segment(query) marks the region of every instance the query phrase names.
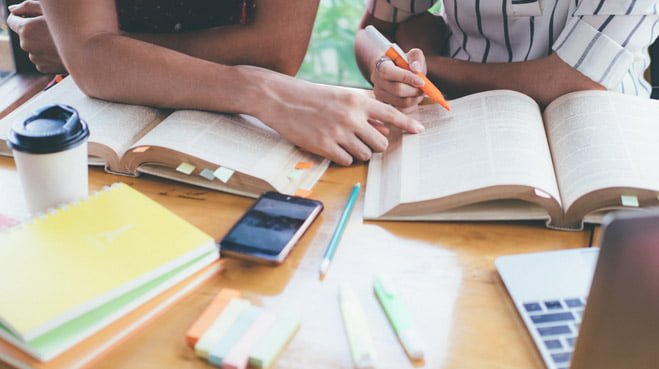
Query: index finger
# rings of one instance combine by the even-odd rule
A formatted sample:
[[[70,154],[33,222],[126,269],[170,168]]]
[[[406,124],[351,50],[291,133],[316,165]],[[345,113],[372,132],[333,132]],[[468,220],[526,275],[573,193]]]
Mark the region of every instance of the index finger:
[[[369,115],[369,119],[375,119],[385,123],[389,124],[407,132],[416,133],[423,132],[424,126],[416,120],[402,113],[393,107],[373,99],[369,99],[369,102],[366,107],[367,112]]]
[[[425,83],[419,76],[412,72],[397,66],[393,63],[382,63],[379,72],[379,77],[385,80],[402,83],[409,85],[415,88],[422,87]]]

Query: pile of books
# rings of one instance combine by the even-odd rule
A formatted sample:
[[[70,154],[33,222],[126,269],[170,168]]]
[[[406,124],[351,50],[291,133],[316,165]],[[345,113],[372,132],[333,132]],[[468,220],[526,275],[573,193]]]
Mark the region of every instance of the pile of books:
[[[72,204],[0,232],[0,360],[19,368],[75,368],[83,366],[124,337],[131,331],[170,305],[220,269],[218,250],[212,238],[140,193],[124,184],[117,184],[78,203]]]

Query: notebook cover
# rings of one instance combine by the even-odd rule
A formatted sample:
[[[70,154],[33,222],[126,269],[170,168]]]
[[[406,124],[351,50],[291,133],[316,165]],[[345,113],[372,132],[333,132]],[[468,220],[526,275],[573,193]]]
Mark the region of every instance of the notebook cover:
[[[56,358],[47,362],[41,362],[31,357],[6,341],[0,339],[0,360],[16,368],[47,369],[79,369],[89,365],[127,338],[138,329],[156,318],[202,283],[220,273],[222,261],[217,261],[181,282],[122,317],[99,332],[88,338]]]
[[[214,242],[212,238],[137,191],[124,184],[117,184],[78,203],[67,206],[0,233],[0,280],[14,283],[0,283],[0,322],[23,341],[30,341],[67,322],[107,303],[120,296],[156,279],[180,266],[215,250]]]

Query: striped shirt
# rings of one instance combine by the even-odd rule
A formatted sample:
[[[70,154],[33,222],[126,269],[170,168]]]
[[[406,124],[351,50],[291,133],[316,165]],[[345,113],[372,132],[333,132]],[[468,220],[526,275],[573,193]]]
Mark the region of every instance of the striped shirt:
[[[511,62],[537,59],[555,52],[563,61],[608,89],[634,95],[649,97],[652,89],[642,75],[650,63],[648,47],[659,35],[659,0],[443,0],[442,14],[451,32],[446,56],[473,62]],[[439,0],[366,0],[369,13],[378,19],[389,22],[400,23],[415,15],[426,11]]]

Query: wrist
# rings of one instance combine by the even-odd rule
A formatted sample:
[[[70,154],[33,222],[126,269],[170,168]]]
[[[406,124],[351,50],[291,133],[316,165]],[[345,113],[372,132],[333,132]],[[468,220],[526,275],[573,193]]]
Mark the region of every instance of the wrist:
[[[282,112],[307,108],[314,103],[310,87],[314,84],[262,68],[249,66],[239,66],[234,73],[241,79],[246,80],[241,85],[240,92],[235,96],[234,100],[238,105],[237,109],[241,112],[255,117],[274,129],[279,130],[272,124],[281,121],[274,118],[281,116]]]
[[[261,118],[263,107],[268,101],[269,96],[274,94],[271,90],[275,89],[280,82],[276,80],[276,73],[256,67],[248,66],[230,66],[218,65],[221,69],[215,73],[217,79],[212,85],[215,92],[209,95],[213,102],[214,106],[213,110],[224,112],[246,114]],[[220,94],[216,91],[220,89]]]

